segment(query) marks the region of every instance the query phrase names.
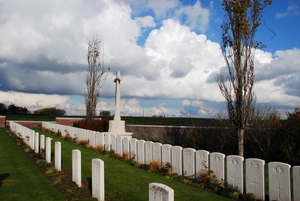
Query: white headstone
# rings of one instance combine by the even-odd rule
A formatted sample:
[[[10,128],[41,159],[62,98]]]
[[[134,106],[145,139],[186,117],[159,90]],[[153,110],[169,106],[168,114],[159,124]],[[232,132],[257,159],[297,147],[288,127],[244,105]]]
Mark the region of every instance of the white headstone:
[[[173,146],[171,150],[172,150],[172,172],[178,174],[178,175],[182,175],[182,147],[180,146]]]
[[[55,168],[57,171],[61,171],[61,142],[55,142]]]
[[[169,144],[163,144],[161,150],[162,148],[162,154],[161,158],[162,160],[162,164],[170,163],[171,165],[172,160],[171,156],[171,152],[172,146]]]
[[[207,171],[209,168],[209,152],[205,150],[197,150],[195,154],[196,160],[196,175],[199,179],[199,175],[201,171]]]
[[[89,136],[89,143],[92,147],[96,147],[96,132],[94,131],[90,131]]]
[[[138,140],[137,143],[137,161],[142,164],[145,164],[145,160],[144,151],[145,140]]]
[[[146,141],[145,144],[145,164],[150,164],[151,161],[152,163],[152,158],[153,146],[153,142],[151,141]]]
[[[105,137],[104,141],[105,139],[105,147],[104,147],[106,151],[110,151],[111,147],[111,138],[109,133],[105,133],[104,139]]]
[[[104,133],[96,132],[95,135],[95,147],[100,146],[104,146]]]
[[[268,164],[269,182],[269,200],[283,200],[290,201],[291,199],[290,177],[290,165],[285,163],[275,162],[271,162]]]
[[[255,194],[257,199],[264,200],[265,198],[265,176],[264,171],[265,165],[265,161],[260,159],[253,158],[249,158],[247,159],[246,160],[246,165],[245,163],[246,169],[246,193],[251,193]]]
[[[174,201],[174,190],[171,188],[163,184],[159,183],[150,183],[149,186],[149,201]]]
[[[105,180],[104,173],[104,162],[100,159],[92,159],[92,197],[96,198],[100,201],[104,201],[105,199],[105,195],[104,178]]]
[[[40,135],[40,150],[45,149],[45,135]]]
[[[80,188],[81,186],[81,154],[80,150],[76,149],[77,150],[72,150],[72,181],[76,183]]]
[[[35,131],[32,130],[28,128],[26,128],[29,136],[29,142],[28,142],[30,147],[32,148],[30,149],[34,149],[35,143]]]
[[[130,159],[134,159],[137,160],[137,140],[136,138],[132,138],[132,140],[131,138],[129,142],[130,146]]]
[[[46,161],[47,163],[51,163],[51,138],[50,137],[46,137],[46,148],[45,152],[46,156]]]
[[[216,178],[221,181],[223,179],[225,179],[224,170],[224,161],[225,155],[221,153],[217,152],[212,152],[214,153],[210,153],[210,170],[213,171],[214,175],[216,175]]]
[[[111,134],[110,136],[112,137],[110,137],[111,141],[111,149],[115,151],[116,153],[116,137],[118,136],[114,135]]]
[[[157,161],[161,162],[162,152],[161,150],[162,144],[158,142],[154,142],[152,148],[153,148],[152,157],[153,161]]]
[[[227,182],[235,187],[237,187],[241,194],[243,194],[243,173],[244,169],[243,168],[243,164],[244,158],[240,156],[236,155],[231,155],[227,156]]]
[[[300,201],[300,166],[295,166],[292,168],[293,174],[293,193],[294,201]]]
[[[122,145],[123,145],[122,141],[123,137],[121,136],[117,136],[116,141],[116,153],[120,155],[122,155],[122,151],[123,149]]]
[[[183,176],[191,178],[195,178],[195,154],[196,150],[192,148],[184,148],[182,154],[183,152]]]
[[[34,144],[35,149],[35,153],[39,153],[39,141],[40,137],[39,139],[39,133],[37,132],[35,132],[35,146]]]
[[[126,154],[129,156],[125,159],[129,159],[130,156],[129,155],[130,151],[129,140],[128,138],[124,138],[123,141],[123,147],[122,145],[123,149],[122,153],[123,155]]]

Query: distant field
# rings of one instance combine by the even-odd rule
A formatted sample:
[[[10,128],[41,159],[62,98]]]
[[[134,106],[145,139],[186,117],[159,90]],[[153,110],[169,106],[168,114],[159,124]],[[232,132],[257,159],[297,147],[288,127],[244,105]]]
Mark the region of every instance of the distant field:
[[[214,119],[210,118],[200,118],[178,117],[131,117],[125,116],[120,119],[125,120],[126,124],[143,125],[156,125],[177,126],[196,126],[203,127],[216,126],[218,123],[218,121]],[[56,116],[36,115],[31,114],[29,115],[8,115],[6,116],[6,120],[17,120],[38,121],[55,121]],[[86,118],[83,116],[65,116],[63,117],[72,118]],[[112,118],[105,117],[101,119],[111,120]]]

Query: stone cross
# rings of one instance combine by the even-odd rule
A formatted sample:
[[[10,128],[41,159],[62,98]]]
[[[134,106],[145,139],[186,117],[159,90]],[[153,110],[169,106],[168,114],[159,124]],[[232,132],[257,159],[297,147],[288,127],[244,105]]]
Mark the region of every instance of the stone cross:
[[[120,115],[120,83],[122,79],[122,77],[120,75],[120,71],[117,71],[116,74],[116,79],[113,81],[116,83],[115,92],[115,109],[114,120],[119,121],[121,120]]]

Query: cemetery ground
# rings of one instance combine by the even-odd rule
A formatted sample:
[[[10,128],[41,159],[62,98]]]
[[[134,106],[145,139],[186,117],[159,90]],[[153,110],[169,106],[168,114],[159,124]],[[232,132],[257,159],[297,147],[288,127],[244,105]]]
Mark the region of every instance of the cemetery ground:
[[[133,201],[148,200],[148,184],[154,182],[162,183],[174,189],[175,195],[175,200],[229,200],[229,199],[207,192],[195,187],[187,185],[178,181],[167,178],[157,174],[140,169],[122,161],[86,148],[77,145],[71,142],[67,142],[61,138],[52,135],[39,129],[33,129],[42,134],[52,138],[52,150],[54,150],[54,142],[59,140],[62,144],[62,167],[69,173],[71,173],[72,166],[71,155],[73,149],[80,149],[82,156],[82,179],[83,183],[91,185],[91,160],[94,158],[99,158],[104,161],[105,167],[105,195],[108,200],[129,200]],[[20,195],[24,194],[18,190],[23,187],[25,194],[30,195],[29,198],[36,198],[35,194],[38,190],[38,194],[45,189],[49,190],[51,194],[47,194],[43,198],[37,200],[63,200],[58,192],[44,176],[43,179],[39,179],[42,183],[35,184],[35,188],[31,189],[29,184],[23,183],[16,184],[14,188],[9,186],[10,190],[4,194],[10,196],[9,192]],[[19,151],[13,156],[9,156],[5,150],[1,150],[1,155],[5,151],[8,159],[3,163],[7,163],[12,157],[19,158],[21,154],[24,159],[24,154],[12,141],[9,146]],[[29,162],[27,157],[27,163],[32,165],[25,168],[31,170],[32,174],[39,175],[39,172],[36,166]],[[12,172],[12,169],[16,169],[16,164],[10,164],[6,171],[1,168],[1,172]],[[3,182],[0,192],[5,189],[2,189],[10,176],[1,180],[2,184]],[[89,189],[86,201],[87,200],[91,199],[91,193]],[[24,174],[21,170],[25,180],[31,175],[29,174]],[[74,188],[72,193],[74,194],[78,193],[78,189]],[[4,143],[10,139],[0,140]],[[61,192],[64,197],[66,192]],[[2,193],[0,193],[0,198],[1,200]],[[15,200],[24,200],[23,198]],[[3,199],[7,201],[11,199]],[[77,199],[81,201],[85,199]],[[71,176],[68,180],[71,181]],[[0,160],[4,160],[1,157]]]
[[[87,184],[83,184],[81,188],[78,188],[76,184],[72,180],[72,175],[67,170],[63,169],[59,172],[54,170],[53,163],[47,164],[41,159],[41,155],[37,154],[27,146],[18,138],[13,134],[7,135],[7,134],[4,128],[0,130],[0,200],[23,200],[21,201],[31,200],[83,200],[87,201],[96,199],[90,197],[90,190]]]

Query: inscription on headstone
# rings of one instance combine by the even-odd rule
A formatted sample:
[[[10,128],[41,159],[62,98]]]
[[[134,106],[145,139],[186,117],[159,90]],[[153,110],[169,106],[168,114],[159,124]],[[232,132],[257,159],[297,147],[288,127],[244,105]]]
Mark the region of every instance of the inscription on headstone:
[[[235,187],[239,187],[238,188],[241,194],[243,194],[243,164],[244,158],[240,156],[234,155],[231,155],[227,156],[227,182]]]
[[[145,147],[144,149],[145,141],[143,140],[138,140],[137,143],[137,153],[138,151],[137,156],[137,161],[142,164],[145,164],[145,160],[144,151]]]
[[[152,158],[153,146],[153,142],[151,141],[146,141],[145,144],[145,164],[150,164],[151,161],[152,163]]]
[[[246,159],[246,164],[245,162],[246,168],[246,193],[251,193],[255,194],[257,199],[264,200],[265,198],[265,181],[264,179],[265,177],[264,173],[265,161],[260,159],[252,158],[248,158],[250,159]]]
[[[159,183],[150,183],[149,186],[149,201],[174,201],[174,190],[171,188],[163,184]]]
[[[185,176],[191,178],[195,178],[195,154],[196,150],[192,148],[184,148],[183,151],[183,176]]]
[[[172,172],[178,174],[178,175],[182,175],[182,147],[180,146],[173,146],[172,149]]]
[[[80,150],[76,149],[77,150],[72,150],[72,181],[76,183],[80,188],[81,186],[81,154]]]
[[[221,181],[223,179],[225,179],[224,170],[224,161],[225,155],[221,153],[217,152],[214,152],[210,154],[210,170],[215,174],[217,179]]]
[[[209,168],[209,152],[205,150],[197,150],[196,153],[196,175],[199,179],[200,173],[202,171],[207,171]]]
[[[290,181],[290,165],[285,163],[275,162],[271,162],[268,164],[269,182],[269,199],[272,200],[287,200],[287,201],[291,200]]]
[[[100,201],[104,201],[105,200],[105,196],[104,179],[104,162],[100,159],[92,159],[92,197],[96,198]]]

